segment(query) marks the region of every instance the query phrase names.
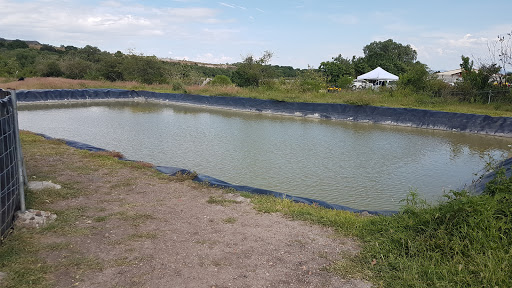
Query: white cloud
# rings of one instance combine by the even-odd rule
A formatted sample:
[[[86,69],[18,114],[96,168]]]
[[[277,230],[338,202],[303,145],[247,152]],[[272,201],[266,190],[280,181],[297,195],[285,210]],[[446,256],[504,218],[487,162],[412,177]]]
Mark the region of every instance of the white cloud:
[[[229,63],[233,62],[233,59],[234,58],[223,55],[219,55],[215,56],[211,53],[204,53],[206,54],[197,55],[193,58],[194,60],[192,61],[207,63]]]
[[[55,45],[80,45],[77,43],[84,43],[96,46],[108,44],[116,49],[124,49],[128,43],[133,43],[134,37],[139,41],[148,40],[152,37],[165,37],[166,41],[199,38],[206,35],[209,40],[213,41],[212,34],[219,35],[215,28],[217,24],[230,23],[231,19],[225,20],[218,18],[219,10],[201,7],[175,8],[176,7],[153,8],[137,4],[125,4],[118,1],[105,1],[95,5],[73,0],[64,1],[50,0],[39,0],[19,2],[12,0],[0,0],[0,10],[4,14],[0,18],[0,35],[5,38],[21,38],[29,40],[36,40]],[[208,27],[209,31],[205,32],[203,27]],[[109,48],[99,47],[103,49]]]
[[[448,39],[444,40],[449,46],[454,47],[468,47],[477,45],[486,44],[488,43],[488,39],[483,37],[475,37],[471,34],[467,34],[460,38],[452,39]]]
[[[220,5],[231,8],[236,8],[236,6],[231,4],[228,4],[223,2],[219,2]]]

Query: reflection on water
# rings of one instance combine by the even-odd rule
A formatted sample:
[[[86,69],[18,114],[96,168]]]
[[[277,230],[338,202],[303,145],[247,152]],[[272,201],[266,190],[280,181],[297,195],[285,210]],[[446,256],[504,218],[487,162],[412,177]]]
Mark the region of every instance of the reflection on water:
[[[203,173],[235,184],[246,185],[317,199],[362,209],[383,210],[396,210],[410,189],[415,189],[429,200],[437,200],[442,194],[444,189],[455,189],[467,181],[485,165],[485,157],[504,157],[510,150],[511,139],[461,133],[363,123],[311,119],[173,105],[160,105],[149,103],[101,103],[20,106],[19,119],[21,128],[57,137],[70,139],[121,152],[130,159],[147,161],[158,165],[177,166]]]

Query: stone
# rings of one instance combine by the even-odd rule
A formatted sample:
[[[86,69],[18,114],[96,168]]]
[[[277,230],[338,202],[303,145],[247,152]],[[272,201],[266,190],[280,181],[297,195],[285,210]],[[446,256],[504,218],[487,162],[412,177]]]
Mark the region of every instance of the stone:
[[[28,184],[28,188],[32,190],[40,190],[49,188],[52,189],[61,189],[61,185],[55,184],[51,182],[47,181],[29,181]]]
[[[16,212],[15,216],[16,218],[15,222],[15,226],[21,228],[40,228],[54,221],[58,216],[50,212],[29,209],[23,213],[20,211]]]
[[[369,217],[374,216],[367,211],[364,211],[359,214],[363,217]]]

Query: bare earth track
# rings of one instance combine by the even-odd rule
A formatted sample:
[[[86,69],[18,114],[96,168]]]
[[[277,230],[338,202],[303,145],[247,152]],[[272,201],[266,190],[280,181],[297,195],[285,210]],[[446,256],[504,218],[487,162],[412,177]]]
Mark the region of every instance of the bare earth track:
[[[54,249],[46,249],[40,254],[53,268],[50,279],[53,287],[345,287],[370,287],[369,283],[361,280],[343,279],[322,269],[335,260],[342,260],[344,256],[358,253],[359,247],[353,240],[337,236],[329,229],[287,219],[278,214],[264,214],[253,209],[249,199],[217,189],[205,187],[187,180],[183,181],[160,175],[142,165],[123,162],[68,147],[58,141],[36,139],[23,144],[29,177],[38,180],[50,180],[63,186],[61,199],[51,200],[48,191],[27,191],[46,204],[41,208],[54,212],[58,215],[56,224],[42,230],[37,240]]]

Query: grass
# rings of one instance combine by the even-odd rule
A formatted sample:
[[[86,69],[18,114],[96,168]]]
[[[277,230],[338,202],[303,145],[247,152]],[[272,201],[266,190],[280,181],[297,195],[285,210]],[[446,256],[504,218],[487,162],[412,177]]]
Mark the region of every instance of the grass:
[[[347,212],[330,210],[270,197],[258,196],[252,198],[256,209],[263,212],[280,212],[294,219],[304,220],[333,228],[342,235],[358,238],[363,243],[361,253],[353,257],[349,257],[326,268],[326,270],[345,276],[355,276],[365,278],[383,287],[512,287],[512,208],[512,178],[505,178],[502,173],[484,195],[472,196],[465,192],[452,192],[446,195],[446,201],[437,205],[429,206],[414,193],[410,194],[401,212],[393,216],[385,217],[363,217]]]
[[[233,204],[237,204],[241,203],[235,200],[222,198],[223,197],[210,196],[208,200],[207,199],[207,203],[211,204],[218,205],[225,207],[231,206]]]
[[[486,104],[462,102],[456,98],[438,97],[432,97],[423,94],[400,90],[396,91],[390,90],[375,91],[370,89],[354,91],[350,90],[344,90],[338,93],[328,93],[324,91],[312,92],[302,92],[291,84],[276,84],[271,87],[243,88],[232,86],[186,86],[185,89],[187,94],[198,94],[212,96],[222,96],[245,97],[292,102],[335,103],[342,103],[356,105],[367,105],[406,108],[412,108],[487,115],[512,117],[512,103],[496,103]],[[59,78],[28,78],[23,81],[10,81],[4,79],[4,87],[15,89],[73,89],[96,88],[111,88],[131,90],[145,90],[166,93],[184,93],[174,89],[172,84],[145,85],[134,82],[118,82],[78,80]]]

